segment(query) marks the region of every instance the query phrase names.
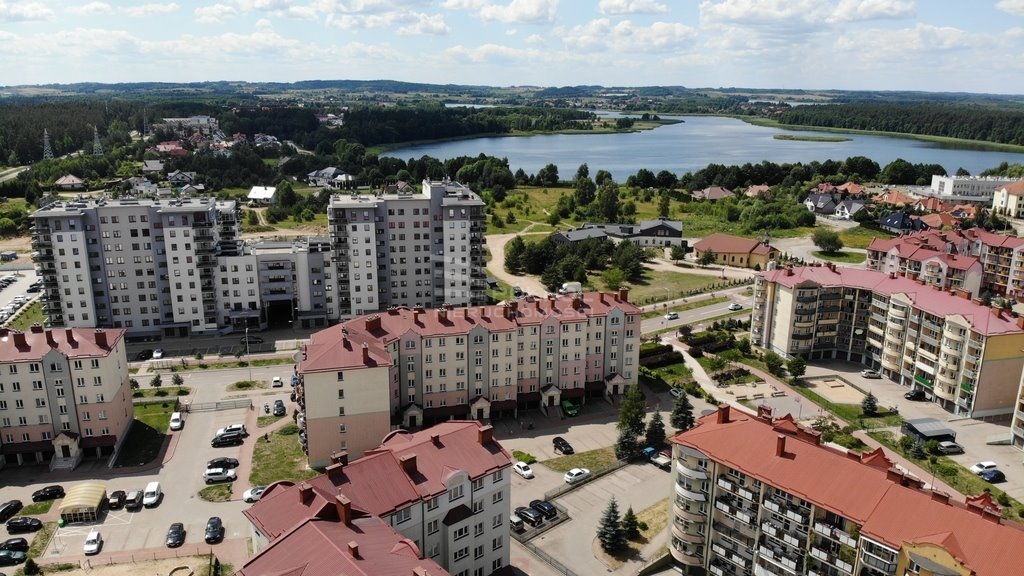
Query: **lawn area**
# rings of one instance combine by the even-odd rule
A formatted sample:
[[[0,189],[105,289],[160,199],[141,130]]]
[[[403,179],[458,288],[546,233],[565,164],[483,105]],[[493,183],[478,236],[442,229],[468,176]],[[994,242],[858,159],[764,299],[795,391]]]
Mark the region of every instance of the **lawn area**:
[[[813,255],[819,258],[835,262],[851,264],[857,264],[862,262],[867,258],[865,253],[841,251],[834,253],[828,253],[821,251],[814,251]]]
[[[42,302],[40,300],[36,300],[20,310],[18,315],[7,323],[8,327],[24,331],[28,330],[33,324],[38,324],[42,325],[44,321]]]
[[[630,288],[629,301],[637,305],[642,305],[690,296],[697,292],[703,292],[722,282],[721,278],[679,272],[647,270],[642,281],[628,284]],[[609,291],[600,275],[591,275],[588,280],[590,284],[599,290]]]
[[[138,405],[134,407],[135,418],[120,451],[114,467],[135,466],[151,462],[159,453],[166,436],[171,414],[174,410],[176,402],[168,402]]]
[[[243,391],[257,389],[267,389],[269,386],[269,382],[262,380],[257,381],[251,380],[243,380],[230,384],[227,388],[228,391]]]
[[[43,554],[57,528],[57,521],[51,521],[49,522],[44,522],[42,528],[36,532],[34,537],[32,537],[30,547],[27,554],[28,558],[36,559]]]
[[[652,369],[652,371],[658,375],[671,387],[680,387],[684,384],[693,381],[693,375],[691,370],[685,364],[681,359],[680,361]]]
[[[612,465],[617,461],[613,447],[607,447],[554,458],[541,462],[545,466],[559,472],[567,472],[574,468],[584,468],[588,469],[592,472],[596,472]]]
[[[883,231],[858,226],[853,228],[845,230],[839,232],[840,239],[846,247],[867,249],[867,247],[874,238],[885,239],[891,238],[892,236]]]
[[[48,501],[34,502],[25,506],[19,513],[19,515],[28,516],[34,516],[46,514],[51,508],[55,500],[46,500]]]
[[[263,436],[255,436],[255,444],[253,454],[253,467],[250,476],[250,484],[255,485],[267,485],[279,480],[301,481],[318,475],[317,471],[308,468],[305,456],[298,441],[299,427],[293,424],[286,425],[279,430],[269,435],[269,440],[264,440]]]
[[[199,493],[199,497],[204,500],[210,502],[225,502],[229,501],[232,495],[232,483],[222,483],[204,487]]]
[[[878,428],[900,426],[904,420],[896,413],[891,413],[879,405],[879,415],[872,417],[864,417],[859,404],[844,404],[832,403],[806,386],[797,385],[792,388],[797,392],[855,428],[868,430]]]
[[[668,312],[681,312],[713,305],[725,302],[729,300],[727,297],[718,296],[710,298],[707,298],[677,306],[667,308],[660,310],[646,312],[642,314],[642,319],[647,319],[662,316]]]
[[[175,372],[197,370],[242,368],[250,366],[257,367],[261,367],[288,364],[294,364],[295,360],[290,357],[284,357],[282,358],[263,358],[250,361],[240,360],[235,361],[207,363],[202,361],[189,361],[184,367],[180,364],[172,365],[167,368],[171,373]]]
[[[317,227],[326,229],[328,222],[326,213],[316,213],[313,220],[307,221],[308,220],[297,221],[291,218],[285,220],[281,220],[271,225],[277,228],[289,229]]]
[[[627,549],[614,556],[609,555],[600,550],[597,552],[604,556],[603,562],[613,570],[617,569],[629,559],[639,554],[644,546],[656,535],[666,528],[669,520],[669,498],[665,498],[645,509],[640,511],[634,511],[639,527],[646,525],[646,529],[641,528],[639,537],[627,541]],[[626,512],[620,502],[620,519]]]
[[[183,396],[191,394],[191,388],[184,386],[170,386],[157,388],[151,387],[141,388],[133,391],[133,398],[171,397]]]
[[[264,415],[257,418],[257,428],[263,428],[271,425],[279,420],[285,416]]]

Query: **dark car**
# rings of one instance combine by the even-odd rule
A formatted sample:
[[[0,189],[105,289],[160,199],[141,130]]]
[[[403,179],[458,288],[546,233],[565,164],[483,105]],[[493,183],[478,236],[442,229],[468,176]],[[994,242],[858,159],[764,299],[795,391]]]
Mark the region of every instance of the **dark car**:
[[[32,494],[32,502],[38,502],[55,499],[62,498],[65,496],[65,492],[62,486],[56,485],[50,485],[36,491]]]
[[[7,550],[27,552],[29,548],[29,543],[27,539],[19,537],[17,538],[10,538],[0,544],[0,550]]]
[[[205,531],[205,541],[210,544],[218,542],[223,539],[225,531],[221,518],[215,516],[209,518]]]
[[[124,506],[126,510],[137,510],[142,508],[143,506],[144,495],[142,490],[138,490],[129,492],[126,497]]]
[[[286,408],[284,402],[281,400],[276,400],[274,405],[273,412],[274,416],[284,416],[286,413]]]
[[[214,468],[218,468],[233,469],[239,467],[239,462],[237,459],[225,457],[219,457],[209,461],[207,464],[207,469]]]
[[[244,443],[244,437],[243,433],[235,431],[230,432],[226,432],[215,437],[211,442],[211,447],[219,447],[240,445]]]
[[[0,505],[0,522],[5,522],[11,518],[23,508],[22,502],[18,500],[11,500]]]
[[[1000,483],[1006,480],[1005,476],[1003,472],[997,469],[992,469],[983,472],[979,475],[982,479],[990,483]]]
[[[572,447],[564,438],[560,437],[555,437],[553,440],[553,446],[555,451],[564,455],[574,454],[574,451]]]
[[[926,400],[926,395],[924,391],[920,389],[916,389],[908,392],[904,394],[905,399],[913,401],[922,401]]]
[[[137,353],[135,357],[135,361],[145,361],[151,359],[153,356],[153,349],[144,349]]]
[[[0,550],[0,565],[5,566],[13,566],[25,562],[27,556],[26,552],[9,550]]]
[[[124,507],[127,495],[125,491],[121,490],[115,490],[108,495],[108,507],[112,510],[120,509]]]
[[[557,510],[553,504],[548,501],[538,499],[530,502],[530,507],[536,510],[542,514],[544,518],[549,519],[555,518],[557,515]]]
[[[240,340],[240,344],[257,344],[265,342],[261,337],[253,336],[243,336]]]
[[[32,532],[39,531],[42,527],[42,521],[36,518],[28,517],[16,517],[6,522],[6,526],[9,534]]]
[[[543,517],[539,511],[529,507],[520,507],[515,509],[515,515],[516,515],[525,522],[535,527],[542,523]]]
[[[186,532],[182,523],[172,523],[167,534],[166,543],[166,547],[176,547],[180,546],[185,542],[186,536]]]

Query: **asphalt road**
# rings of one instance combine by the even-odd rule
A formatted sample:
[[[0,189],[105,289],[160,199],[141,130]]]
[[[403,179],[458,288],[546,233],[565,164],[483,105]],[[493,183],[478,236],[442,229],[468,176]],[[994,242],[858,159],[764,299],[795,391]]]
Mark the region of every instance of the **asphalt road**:
[[[653,318],[642,320],[641,325],[641,332],[645,334],[667,328],[673,328],[687,324],[694,324],[712,318],[733,312],[728,307],[733,303],[740,303],[748,314],[737,318],[747,319],[753,302],[753,297],[742,295],[742,290],[723,292],[731,301],[701,307],[679,312],[679,318],[675,320],[666,320],[663,315]]]

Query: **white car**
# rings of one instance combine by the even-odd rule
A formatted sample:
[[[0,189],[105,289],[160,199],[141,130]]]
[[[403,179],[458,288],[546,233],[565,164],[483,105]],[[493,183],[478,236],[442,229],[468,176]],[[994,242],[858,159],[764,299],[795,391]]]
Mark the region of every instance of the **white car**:
[[[266,490],[266,486],[255,486],[247,490],[243,494],[243,498],[244,502],[250,503],[255,502],[261,497],[262,493]]]
[[[678,387],[671,387],[669,391],[670,394],[673,398],[677,398],[681,396],[684,392],[682,388]]]
[[[534,474],[532,470],[529,465],[523,462],[516,462],[513,467],[514,472],[518,474],[522,477],[526,479],[530,479],[534,478]]]
[[[728,306],[728,310],[732,311],[736,311],[744,309],[743,308],[743,307],[740,303],[733,302]]]
[[[670,312],[666,314],[665,313],[664,319],[667,320],[676,320],[680,317],[679,316],[677,312]]]
[[[99,553],[102,547],[103,541],[100,532],[94,529],[89,532],[86,539],[83,548],[84,555],[93,555]]]
[[[976,464],[970,467],[970,471],[975,474],[980,474],[989,470],[997,469],[997,463],[990,461],[984,461]]]
[[[234,481],[237,476],[235,469],[215,468],[210,468],[204,472],[203,477],[206,483],[209,484],[216,482],[227,481]]]
[[[231,424],[220,429],[216,432],[215,436],[220,436],[228,432],[238,432],[244,435],[248,434],[246,428],[244,424]]]
[[[565,474],[564,481],[569,484],[573,484],[584,480],[590,476],[591,472],[585,468],[574,468]]]
[[[152,359],[156,360],[157,359],[162,359],[164,355],[164,351],[162,349],[158,348],[153,351]]]
[[[173,412],[169,424],[170,430],[175,431],[183,429],[183,420],[181,412]]]
[[[272,387],[276,388],[279,387],[283,387],[283,380],[280,376],[275,376],[272,380]]]
[[[868,369],[863,369],[860,373],[862,377],[873,379],[878,379],[882,377],[877,371]]]

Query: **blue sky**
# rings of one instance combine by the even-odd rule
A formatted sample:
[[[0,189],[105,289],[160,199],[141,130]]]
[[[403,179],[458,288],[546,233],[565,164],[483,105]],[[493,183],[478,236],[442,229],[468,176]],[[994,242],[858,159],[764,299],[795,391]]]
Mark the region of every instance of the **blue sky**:
[[[578,84],[780,88],[957,91],[1024,94],[1024,0],[973,1],[957,0],[246,0],[127,2],[120,0],[0,0],[0,82],[5,85],[84,82],[245,80],[250,81],[292,81],[310,79],[384,79],[436,83],[560,86]]]

